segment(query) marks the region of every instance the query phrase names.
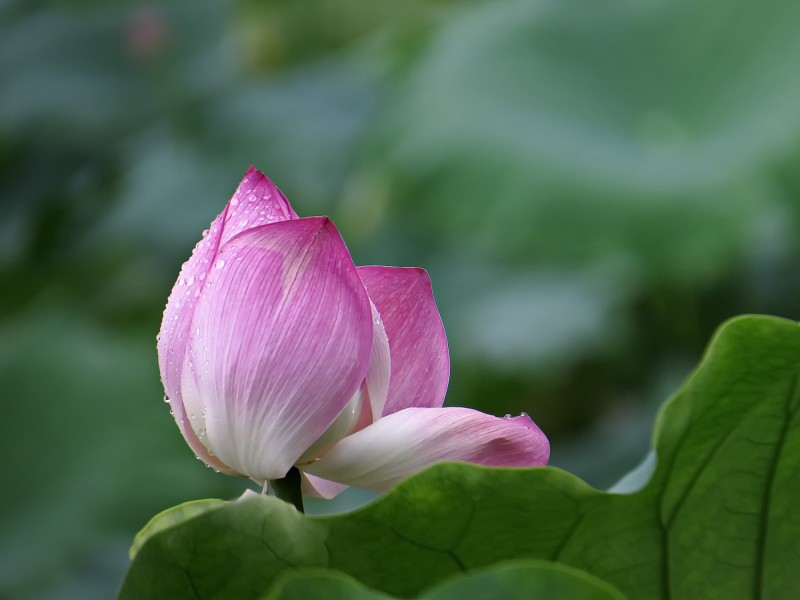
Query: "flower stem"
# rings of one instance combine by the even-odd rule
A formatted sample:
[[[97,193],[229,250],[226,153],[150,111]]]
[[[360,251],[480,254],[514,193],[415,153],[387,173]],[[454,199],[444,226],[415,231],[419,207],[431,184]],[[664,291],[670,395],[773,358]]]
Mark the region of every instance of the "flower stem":
[[[277,497],[293,505],[300,513],[304,513],[303,500],[301,490],[301,479],[299,470],[293,466],[282,479],[273,480],[270,482],[274,490]]]

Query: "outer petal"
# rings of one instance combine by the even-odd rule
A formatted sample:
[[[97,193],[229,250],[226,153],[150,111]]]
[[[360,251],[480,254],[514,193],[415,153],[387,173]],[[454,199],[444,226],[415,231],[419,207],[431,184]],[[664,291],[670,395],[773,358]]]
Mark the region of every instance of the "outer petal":
[[[183,264],[179,277],[170,295],[165,309],[157,344],[160,370],[162,380],[172,413],[182,434],[196,455],[209,465],[221,470],[230,471],[226,466],[210,455],[202,443],[198,439],[188,421],[188,415],[181,392],[183,372],[192,321],[205,278],[218,250],[228,207],[214,220],[209,229],[195,247],[190,259]]]
[[[382,418],[369,427],[342,440],[316,462],[304,468],[308,473],[331,480],[377,491],[385,491],[406,477],[440,461],[460,461],[491,466],[526,467],[545,465],[549,457],[549,444],[545,436],[527,415],[511,418],[499,418],[466,408],[409,408]]]
[[[382,414],[387,415],[408,407],[440,407],[443,403],[448,383],[450,366],[448,347],[443,325],[434,300],[429,276],[423,269],[369,266],[358,268],[358,272],[381,316],[389,341],[391,360],[391,377],[387,402]]]
[[[270,224],[238,235],[223,245],[207,278],[207,288],[201,296],[192,325],[189,364],[205,414],[203,420],[209,449],[231,468],[258,481],[281,478],[309,446],[332,424],[362,383],[367,369],[372,343],[372,323],[369,300],[338,231],[327,218],[317,217]]]
[[[225,209],[213,222],[196,246],[189,260],[184,263],[177,281],[168,300],[158,338],[159,365],[162,379],[171,409],[181,431],[190,446],[199,457],[212,467],[230,472],[226,466],[209,454],[187,421],[188,416],[181,390],[192,319],[208,273],[223,242],[242,231],[248,224],[252,227],[275,221],[298,218],[286,199],[268,178],[251,166]]]

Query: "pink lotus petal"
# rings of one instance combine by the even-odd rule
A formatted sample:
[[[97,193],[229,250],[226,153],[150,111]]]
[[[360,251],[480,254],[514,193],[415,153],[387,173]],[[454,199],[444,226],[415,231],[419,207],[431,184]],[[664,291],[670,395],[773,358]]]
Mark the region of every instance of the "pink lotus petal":
[[[222,234],[227,208],[214,220],[209,229],[197,244],[190,258],[183,265],[177,281],[170,295],[164,313],[157,345],[161,377],[171,409],[181,432],[195,453],[208,464],[220,469],[225,466],[212,459],[189,426],[181,392],[182,378],[192,320],[206,276],[214,261]]]
[[[306,472],[327,479],[377,491],[385,491],[403,479],[437,462],[444,461],[461,461],[490,466],[520,467],[543,466],[549,458],[549,444],[546,437],[527,415],[511,418],[499,418],[470,409],[469,408],[409,408],[381,418],[372,425],[343,439],[317,461],[303,468]]]
[[[166,306],[158,339],[159,365],[162,379],[171,409],[181,432],[197,456],[214,468],[227,472],[233,472],[209,453],[190,425],[181,390],[192,319],[207,276],[215,261],[221,245],[248,226],[255,227],[271,222],[297,218],[289,203],[273,183],[252,166],[247,172],[230,201],[221,214],[217,216],[196,246],[189,260],[184,263]]]
[[[224,463],[209,450],[206,428],[206,419],[207,410],[198,390],[197,381],[192,371],[189,367],[191,352],[187,352],[183,373],[182,383],[180,393],[183,413],[179,422],[179,426],[188,444],[195,452],[198,458],[202,460],[209,466],[217,470],[228,474],[235,475],[239,473]]]
[[[296,467],[311,463],[326,452],[340,440],[348,435],[356,429],[356,425],[360,420],[365,412],[370,414],[371,410],[363,410],[365,403],[366,394],[365,383],[362,384],[332,424],[327,428],[323,434],[314,441],[295,462]]]
[[[256,480],[282,478],[306,449],[333,423],[362,384],[368,367],[373,335],[369,300],[338,230],[327,218],[315,217],[273,223],[241,233],[229,240],[221,249],[209,274],[192,323],[188,368],[195,379],[197,391],[208,414],[203,414],[209,450],[231,468]]]
[[[222,246],[235,236],[244,231],[251,230],[266,224],[299,218],[293,210],[285,197],[269,178],[255,168],[251,166],[240,183],[234,195],[230,200],[226,208],[224,229],[221,241]]]
[[[448,383],[450,366],[448,347],[443,325],[434,300],[429,276],[423,269],[374,266],[358,267],[358,272],[379,312],[389,339],[391,362],[391,376],[388,397],[382,414],[387,415],[409,407],[440,407],[443,403]]]
[[[301,490],[303,495],[310,497],[314,497],[329,500],[335,497],[349,487],[349,486],[301,472]]]

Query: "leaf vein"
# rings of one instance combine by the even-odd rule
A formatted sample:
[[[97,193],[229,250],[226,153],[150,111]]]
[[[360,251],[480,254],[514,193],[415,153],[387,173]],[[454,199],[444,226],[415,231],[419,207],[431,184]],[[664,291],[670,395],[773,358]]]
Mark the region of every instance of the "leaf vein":
[[[767,474],[765,490],[761,510],[760,526],[758,532],[755,570],[754,579],[754,598],[760,598],[764,596],[764,560],[769,532],[769,515],[778,464],[782,454],[785,442],[798,411],[798,404],[797,400],[800,389],[798,385],[798,373],[794,374],[786,399],[784,410],[785,417]]]

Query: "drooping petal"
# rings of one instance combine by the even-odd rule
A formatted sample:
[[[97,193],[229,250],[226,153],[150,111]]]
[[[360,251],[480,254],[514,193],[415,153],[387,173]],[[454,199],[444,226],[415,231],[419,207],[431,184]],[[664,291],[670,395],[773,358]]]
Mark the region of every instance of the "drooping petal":
[[[330,480],[377,491],[385,491],[403,479],[437,462],[446,461],[459,461],[491,466],[522,467],[543,466],[549,458],[549,444],[546,437],[527,415],[511,418],[499,418],[470,409],[454,407],[450,408],[408,408],[382,418],[372,425],[343,439],[317,461],[303,468],[308,473]]]
[[[272,223],[234,236],[222,247],[209,274],[192,323],[189,367],[206,412],[204,416],[208,447],[222,462],[257,481],[281,478],[310,445],[334,422],[361,385],[367,370],[373,335],[369,299],[338,231],[327,218],[317,217]]]
[[[358,267],[358,272],[379,312],[389,340],[391,363],[391,376],[387,401],[382,414],[387,415],[409,407],[440,407],[443,403],[448,383],[450,366],[448,347],[443,325],[434,300],[429,276],[423,269],[374,266]]]
[[[329,500],[335,497],[350,486],[301,472],[301,491],[304,496],[320,498]]]

